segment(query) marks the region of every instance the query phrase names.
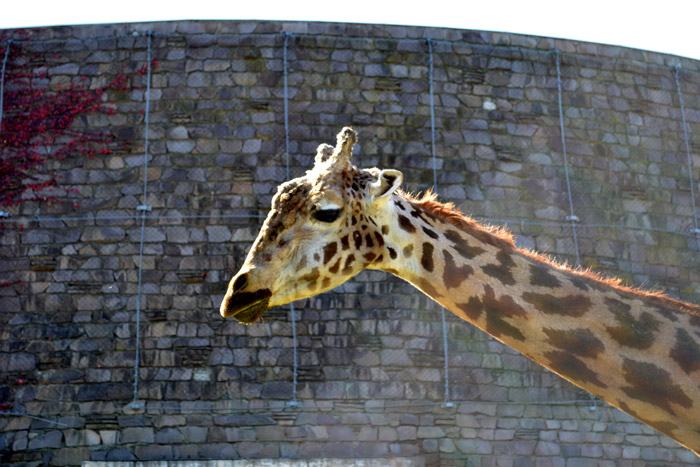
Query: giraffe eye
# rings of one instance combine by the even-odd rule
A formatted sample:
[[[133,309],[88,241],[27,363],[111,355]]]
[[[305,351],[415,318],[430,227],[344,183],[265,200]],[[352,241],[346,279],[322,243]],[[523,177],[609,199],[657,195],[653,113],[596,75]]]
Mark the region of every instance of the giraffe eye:
[[[322,222],[329,223],[333,222],[339,218],[341,211],[340,209],[321,209],[313,212],[312,217],[317,220]]]

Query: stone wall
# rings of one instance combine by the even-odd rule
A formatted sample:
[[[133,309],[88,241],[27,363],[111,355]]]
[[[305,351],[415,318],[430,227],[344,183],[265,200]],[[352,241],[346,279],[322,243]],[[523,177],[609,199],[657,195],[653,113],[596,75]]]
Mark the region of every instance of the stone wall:
[[[59,163],[71,202],[11,209],[0,238],[0,281],[14,284],[0,288],[0,463],[76,465],[84,461],[268,458],[402,458],[419,465],[625,465],[697,463],[696,457],[669,439],[577,389],[455,317],[446,316],[448,368],[446,381],[441,310],[409,285],[380,272],[365,272],[336,290],[295,304],[296,358],[290,307],[270,311],[264,323],[246,327],[220,318],[217,308],[233,271],[237,270],[257,233],[277,184],[310,168],[317,144],[332,141],[340,127],[351,124],[360,132],[355,165],[401,168],[408,190],[421,191],[435,184],[442,198],[489,222],[509,225],[519,244],[575,262],[577,248],[582,264],[638,284],[664,288],[672,296],[700,303],[700,260],[691,192],[700,190],[700,70],[697,61],[623,48],[500,33],[348,24],[200,21],[36,29],[19,43],[30,54],[60,54],[47,64],[52,86],[87,76],[93,86],[124,70],[135,71],[155,58],[150,89],[141,75],[133,92],[109,94],[114,115],[87,117],[82,125],[108,131],[129,144],[123,153],[89,160],[69,159]],[[555,48],[559,52],[570,193],[567,185],[560,125]],[[571,205],[578,219],[575,244],[570,221]],[[683,115],[688,123],[688,155],[683,129]],[[146,96],[150,104],[148,132],[145,124]],[[149,139],[147,171],[144,157],[146,133]]]

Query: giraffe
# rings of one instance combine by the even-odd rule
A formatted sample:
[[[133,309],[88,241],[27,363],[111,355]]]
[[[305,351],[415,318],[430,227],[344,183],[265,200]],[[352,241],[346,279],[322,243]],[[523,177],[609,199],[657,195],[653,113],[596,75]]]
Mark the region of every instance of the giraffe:
[[[303,176],[282,184],[273,198],[271,209],[239,272],[231,279],[219,310],[224,318],[232,317],[244,324],[256,323],[267,309],[331,290],[366,268],[382,270],[406,280],[453,313],[578,386],[663,433],[700,455],[700,307],[658,294],[624,286],[619,281],[569,267],[534,252],[518,248],[507,231],[482,225],[458,211],[452,203],[440,204],[432,192],[418,198],[401,191],[402,172],[391,169],[358,169],[349,162],[358,135],[348,126],[338,134],[336,146],[319,145],[313,168]]]

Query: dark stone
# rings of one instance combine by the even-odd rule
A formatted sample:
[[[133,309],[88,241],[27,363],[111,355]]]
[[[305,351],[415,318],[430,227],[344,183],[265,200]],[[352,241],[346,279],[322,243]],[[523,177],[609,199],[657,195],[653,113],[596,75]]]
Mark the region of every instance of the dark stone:
[[[173,459],[173,452],[172,447],[168,445],[148,444],[144,445],[136,446],[134,451],[136,456],[139,460],[160,460]]]
[[[214,416],[214,424],[224,426],[237,426],[235,427],[244,426],[269,425],[277,425],[276,421],[265,415],[252,414],[248,415],[236,415]]]
[[[209,459],[230,459],[239,457],[238,453],[234,447],[234,446],[228,443],[221,443],[217,444],[209,444],[201,446],[200,451],[202,458]]]
[[[29,450],[39,450],[43,449],[52,448],[56,449],[61,447],[61,443],[63,436],[62,432],[57,430],[53,430],[43,434],[38,435],[36,438],[32,439],[29,443]]]
[[[323,456],[331,458],[350,458],[355,456],[355,451],[353,443],[331,442],[323,444],[322,448]]]
[[[267,399],[291,399],[293,392],[293,386],[291,382],[281,381],[275,381],[269,382],[263,384],[261,396]]]
[[[131,427],[150,426],[151,422],[145,415],[141,414],[135,415],[126,415],[118,417],[118,423],[120,427]]]
[[[165,444],[181,443],[184,442],[184,438],[182,434],[178,429],[174,428],[168,428],[161,430],[157,431],[155,435],[155,439],[156,443]]]
[[[581,457],[581,450],[580,446],[571,444],[561,444],[561,453],[563,458],[572,457]]]
[[[136,461],[137,459],[135,455],[128,450],[118,448],[109,450],[104,457],[104,460],[111,461]],[[100,452],[94,452],[92,455],[93,459],[96,460],[97,454]]]
[[[114,400],[122,400],[127,401],[132,394],[133,390],[132,384],[127,383],[93,383],[80,385],[76,395],[76,401]]]

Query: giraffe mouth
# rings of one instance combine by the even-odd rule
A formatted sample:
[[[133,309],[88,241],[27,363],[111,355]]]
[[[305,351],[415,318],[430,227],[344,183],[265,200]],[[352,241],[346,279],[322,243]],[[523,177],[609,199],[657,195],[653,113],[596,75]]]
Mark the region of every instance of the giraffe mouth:
[[[263,313],[268,309],[271,293],[269,289],[262,289],[255,292],[244,292],[231,295],[227,294],[221,304],[220,313],[224,318],[228,318],[232,317],[242,324],[252,324],[259,320]]]

